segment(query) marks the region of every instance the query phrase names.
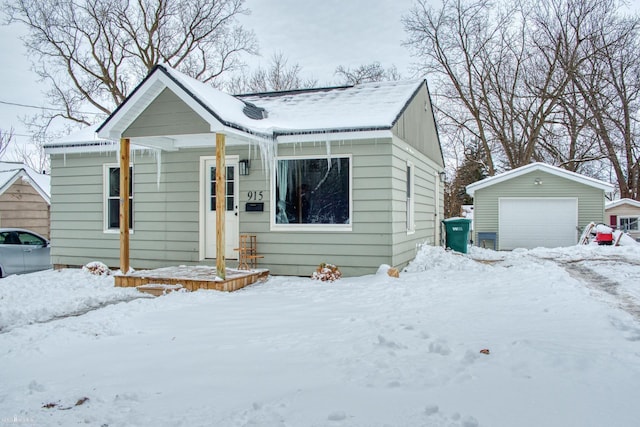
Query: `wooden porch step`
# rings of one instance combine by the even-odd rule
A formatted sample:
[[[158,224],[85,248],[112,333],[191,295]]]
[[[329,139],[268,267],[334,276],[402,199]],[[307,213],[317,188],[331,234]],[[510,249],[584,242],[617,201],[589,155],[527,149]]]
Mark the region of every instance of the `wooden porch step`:
[[[136,289],[141,292],[149,294],[155,296],[161,296],[166,294],[184,289],[181,284],[169,284],[151,283],[142,285],[138,286],[137,285]]]

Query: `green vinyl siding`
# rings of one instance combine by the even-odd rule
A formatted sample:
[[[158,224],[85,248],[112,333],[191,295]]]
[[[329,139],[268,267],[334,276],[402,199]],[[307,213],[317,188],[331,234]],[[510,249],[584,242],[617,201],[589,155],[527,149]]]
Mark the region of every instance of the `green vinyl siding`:
[[[415,256],[417,244],[434,242],[433,196],[427,193],[432,191],[436,165],[424,156],[409,156],[404,143],[397,139],[381,139],[331,143],[331,155],[349,155],[352,163],[352,231],[271,231],[271,182],[256,148],[229,146],[226,154],[247,158],[251,154],[251,173],[239,179],[239,200],[240,232],[257,234],[258,252],[264,256],[259,263],[274,274],[310,275],[321,262],[337,263],[345,275],[373,274],[380,264],[404,265]],[[159,173],[157,160],[151,153],[139,152],[132,153],[134,230],[130,237],[130,265],[136,269],[185,264],[214,263],[214,260],[200,260],[200,180],[199,169],[200,157],[212,155],[213,150],[187,149],[174,152],[162,152]],[[52,155],[52,260],[55,265],[82,265],[97,259],[113,267],[119,266],[119,232],[104,232],[103,164],[115,164],[115,154],[85,154]],[[416,232],[408,235],[406,229],[406,163],[409,158],[415,163]],[[280,145],[280,156],[296,156],[327,157],[326,142]],[[247,212],[248,192],[263,192],[264,212]]]
[[[578,198],[578,227],[582,230],[589,222],[604,223],[604,191],[600,189],[572,180],[542,171],[533,171],[475,191],[474,198],[473,240],[477,241],[478,232],[495,232],[498,243],[499,215],[498,198],[551,198],[555,197]],[[533,184],[536,178],[540,178],[542,182],[541,186]]]
[[[443,185],[435,182],[443,163],[427,88],[423,85],[405,108],[388,136],[374,139],[331,141],[330,156],[349,156],[351,164],[351,229],[336,231],[319,228],[317,232],[272,229],[272,177],[256,146],[243,145],[231,136],[227,138],[226,155],[251,160],[250,175],[239,177],[239,232],[257,235],[258,254],[265,256],[258,264],[276,274],[309,276],[322,262],[335,263],[346,276],[374,273],[381,264],[403,267],[413,258],[419,245],[439,243],[439,224],[443,210]],[[130,237],[130,265],[136,269],[177,265],[214,264],[215,260],[202,260],[200,158],[215,156],[215,134],[208,134],[211,126],[166,88],[146,109],[136,116],[123,134],[135,144],[137,137],[170,135],[180,145],[180,135],[199,134],[212,140],[209,148],[185,148],[174,151],[163,151],[158,159],[153,150],[132,151],[131,159],[133,166],[133,231]],[[118,165],[116,153],[52,154],[52,207],[51,212],[52,262],[56,265],[83,265],[96,259],[112,267],[119,267],[119,234],[116,229],[105,233],[104,219],[103,170],[105,164]],[[327,157],[327,143],[320,134],[316,142],[278,144],[278,156]],[[407,233],[406,192],[407,160],[414,165],[415,232]],[[263,212],[246,212],[249,194],[262,193]],[[227,264],[234,268],[234,260]]]
[[[152,103],[132,122],[122,136],[128,138],[132,138],[142,136],[157,136],[208,133],[210,130],[210,125],[204,120],[176,95],[171,91],[165,88]],[[215,138],[214,134],[211,138]]]
[[[411,102],[399,117],[392,129],[393,134],[431,159],[440,169],[444,169],[444,160],[438,138],[435,120],[433,115],[430,97],[426,85],[422,85]]]

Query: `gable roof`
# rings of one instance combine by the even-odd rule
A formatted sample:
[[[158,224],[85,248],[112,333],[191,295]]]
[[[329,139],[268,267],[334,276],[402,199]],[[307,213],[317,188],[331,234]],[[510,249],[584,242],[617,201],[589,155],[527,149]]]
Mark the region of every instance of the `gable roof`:
[[[637,208],[640,208],[640,201],[638,201],[631,199],[627,198],[623,198],[605,203],[605,209],[609,209],[626,204]]]
[[[612,184],[592,178],[554,166],[539,162],[536,162],[481,180],[466,186],[466,193],[473,197],[475,191],[494,185],[525,174],[536,171],[545,172],[563,178],[567,179],[600,189],[606,192],[613,191],[614,187]]]
[[[129,96],[97,130],[99,137],[107,139],[117,139],[135,119],[155,98],[164,88],[169,88],[209,124],[212,132],[232,132],[272,139],[280,135],[380,130],[390,130],[422,86],[426,86],[425,80],[368,83],[350,86],[233,96],[219,90],[164,65],[157,65]]]
[[[43,198],[46,202],[50,204],[50,175],[40,174],[22,163],[16,162],[4,162],[0,161],[0,196],[13,185],[18,179],[23,178],[29,181],[32,186]]]

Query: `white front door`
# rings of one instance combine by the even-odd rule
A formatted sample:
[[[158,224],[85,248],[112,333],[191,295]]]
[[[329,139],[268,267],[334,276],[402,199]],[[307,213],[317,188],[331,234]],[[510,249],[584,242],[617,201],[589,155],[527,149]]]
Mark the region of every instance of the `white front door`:
[[[225,230],[225,257],[229,259],[237,259],[238,252],[233,250],[239,245],[239,215],[238,184],[238,160],[237,156],[230,156],[225,158],[226,168],[226,189],[224,197],[226,197]],[[204,163],[204,173],[202,178],[204,181],[203,205],[205,210],[204,215],[204,226],[205,258],[216,259],[216,163],[215,158],[207,158]]]

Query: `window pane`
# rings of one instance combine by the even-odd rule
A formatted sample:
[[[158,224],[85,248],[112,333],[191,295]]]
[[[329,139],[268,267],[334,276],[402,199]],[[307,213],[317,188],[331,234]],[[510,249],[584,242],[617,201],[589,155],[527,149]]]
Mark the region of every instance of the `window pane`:
[[[109,168],[109,197],[119,197],[119,193],[120,177],[119,168]]]
[[[625,231],[633,230],[634,231],[638,230],[638,218],[620,218],[620,224],[621,228]]]
[[[20,232],[19,234],[21,243],[23,244],[34,245],[38,245],[42,246],[46,243],[40,238],[30,233]]]
[[[120,186],[120,167],[113,167],[109,169],[108,183],[109,189],[109,193],[107,203],[107,223],[109,229],[119,229],[119,200],[120,196],[119,192]],[[129,171],[130,178],[129,183],[129,228],[133,229],[133,170],[130,166]]]
[[[350,185],[349,168],[349,158],[333,158],[329,161],[325,159],[303,159],[279,160],[276,176],[276,224],[349,224],[349,202]]]
[[[234,210],[234,205],[235,201],[234,194],[235,189],[234,180],[235,166],[226,166],[226,190],[225,188],[226,195],[226,210],[230,211]],[[216,211],[216,178],[215,174],[216,168],[211,166],[210,179],[211,183],[210,200],[210,211]]]
[[[109,199],[108,203],[109,207],[108,206],[109,212],[109,228],[119,228],[119,199]]]

